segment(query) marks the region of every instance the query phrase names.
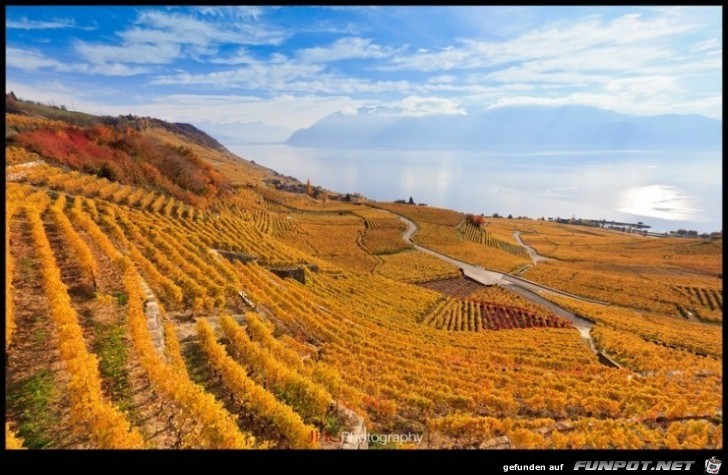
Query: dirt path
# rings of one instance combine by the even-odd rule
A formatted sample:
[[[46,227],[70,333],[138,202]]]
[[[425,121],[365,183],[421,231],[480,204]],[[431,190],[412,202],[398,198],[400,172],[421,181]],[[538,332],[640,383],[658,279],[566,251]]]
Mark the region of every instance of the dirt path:
[[[535,249],[525,244],[522,240],[520,236],[520,231],[514,231],[513,236],[518,243],[520,245],[525,248],[529,256],[535,265],[539,262],[550,260],[550,259],[543,256],[537,253]]]

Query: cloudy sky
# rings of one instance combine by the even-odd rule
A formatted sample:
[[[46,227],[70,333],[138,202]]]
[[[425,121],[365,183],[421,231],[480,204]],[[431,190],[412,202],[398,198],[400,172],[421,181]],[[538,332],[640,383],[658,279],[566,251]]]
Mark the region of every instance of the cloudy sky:
[[[242,7],[6,7],[6,88],[23,98],[63,104],[72,109],[105,114],[131,113],[205,125],[209,131],[251,130],[285,140],[287,134],[334,112],[376,111],[391,115],[466,114],[470,111],[513,104],[585,104],[632,114],[694,113],[721,119],[722,97],[722,10],[716,7]]]

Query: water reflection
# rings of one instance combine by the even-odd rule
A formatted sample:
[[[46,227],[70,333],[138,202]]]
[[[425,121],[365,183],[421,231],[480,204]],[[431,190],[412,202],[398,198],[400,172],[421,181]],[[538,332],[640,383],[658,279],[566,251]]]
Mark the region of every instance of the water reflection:
[[[701,210],[697,209],[692,198],[686,193],[671,186],[659,185],[651,185],[628,188],[620,194],[620,204],[618,210],[628,213],[671,220],[689,220],[694,216],[699,215]]]
[[[381,200],[408,199],[467,212],[535,217],[579,217],[647,223],[657,230],[670,230],[682,227],[710,232],[722,229],[722,161],[719,154],[678,155],[670,156],[648,151],[511,155],[463,152],[360,150],[297,148],[280,145],[246,145],[231,148],[237,153],[280,172],[341,192],[359,192],[370,198]]]

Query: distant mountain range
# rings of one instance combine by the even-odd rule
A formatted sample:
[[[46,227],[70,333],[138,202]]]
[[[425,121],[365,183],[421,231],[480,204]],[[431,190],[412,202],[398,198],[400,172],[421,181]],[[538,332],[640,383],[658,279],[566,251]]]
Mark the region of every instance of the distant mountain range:
[[[718,151],[722,146],[722,121],[696,115],[633,116],[586,106],[504,106],[466,115],[396,116],[367,112],[351,115],[336,113],[327,116],[308,128],[297,130],[287,141],[288,145],[327,148],[445,149],[522,152],[598,150],[624,150],[645,149],[649,150]]]

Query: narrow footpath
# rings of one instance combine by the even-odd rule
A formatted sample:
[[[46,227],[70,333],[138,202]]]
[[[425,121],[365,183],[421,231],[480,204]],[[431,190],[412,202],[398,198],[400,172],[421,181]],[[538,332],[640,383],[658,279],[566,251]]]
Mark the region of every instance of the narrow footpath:
[[[512,236],[517,240],[518,244],[525,248],[529,256],[535,265],[539,262],[551,260],[549,258],[542,256],[533,248],[525,244],[522,240],[520,236],[520,231],[515,231]]]

